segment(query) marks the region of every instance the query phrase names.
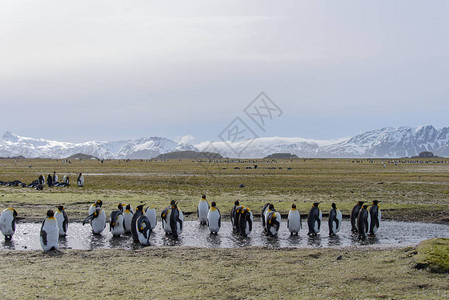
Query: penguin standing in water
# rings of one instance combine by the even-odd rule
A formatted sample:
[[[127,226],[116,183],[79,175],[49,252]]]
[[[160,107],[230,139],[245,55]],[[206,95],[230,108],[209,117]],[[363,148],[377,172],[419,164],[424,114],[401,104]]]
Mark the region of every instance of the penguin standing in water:
[[[288,214],[287,227],[292,235],[298,235],[301,228],[302,227],[301,220],[300,212],[296,209],[296,205],[292,203],[292,207]]]
[[[337,208],[335,203],[332,203],[332,208],[329,214],[328,227],[329,225],[329,236],[333,236],[339,232],[341,228],[342,220],[342,215],[341,211]]]
[[[111,212],[110,217],[110,224],[109,222],[110,228],[110,232],[111,232],[113,236],[117,237],[125,233],[124,225],[124,221],[123,214],[120,210],[115,210]]]
[[[43,251],[57,250],[59,247],[58,243],[59,235],[59,228],[58,223],[54,215],[53,210],[48,210],[47,215],[42,224],[40,232],[40,241]]]
[[[143,215],[144,211],[143,210],[144,204],[136,207],[136,211],[133,216],[132,218],[131,225],[131,229],[132,237],[135,242],[139,242],[139,238],[137,234],[137,226],[136,228],[138,218]]]
[[[124,211],[122,212],[124,220],[123,222],[125,235],[127,233],[131,233],[131,224],[134,213],[130,204],[127,204]],[[119,203],[119,208],[123,209],[122,205],[120,204]]]
[[[237,205],[235,208],[235,210],[233,220],[233,230],[235,233],[239,233],[240,231],[240,223],[239,225],[240,218],[240,214],[241,210],[245,207],[242,205]]]
[[[269,210],[271,211],[269,212],[268,212],[266,220],[267,232],[268,234],[272,236],[276,236],[280,228],[281,220],[281,216],[274,208]]]
[[[369,209],[370,218],[371,220],[370,226],[369,235],[374,236],[379,228],[381,219],[381,211],[379,205],[378,207],[378,203],[381,201],[375,200],[372,202],[372,206]]]
[[[357,221],[358,235],[359,239],[365,239],[368,232],[369,232],[371,219],[370,216],[368,209],[368,205],[363,205],[359,212],[357,219]]]
[[[79,175],[77,179],[78,188],[79,187],[83,187],[84,185],[84,177],[81,172],[80,174],[79,172]]]
[[[152,232],[150,220],[148,219],[146,215],[141,215],[137,220],[136,224],[137,228],[137,234],[139,243],[144,246],[148,246],[150,244],[149,240],[151,232]]]
[[[54,186],[53,185],[53,179],[51,175],[52,174],[48,174],[47,179],[47,183],[48,187]]]
[[[266,219],[267,213],[269,209],[270,203],[266,203],[263,207],[261,213],[261,217],[260,215],[262,226],[265,232],[267,232],[266,223]]]
[[[359,212],[364,202],[365,201],[358,201],[356,205],[353,208],[351,212],[351,231],[355,233],[358,232],[357,223],[358,223],[357,220]]]
[[[54,170],[53,177],[53,181],[54,185],[55,183],[59,183],[59,178],[55,171]]]
[[[235,232],[238,231],[238,227],[235,221],[236,209],[239,205],[239,201],[237,200],[236,200],[233,207],[232,207],[230,216],[231,218],[231,222],[233,227],[233,231]]]
[[[311,236],[315,236],[320,232],[322,217],[322,213],[318,206],[319,206],[320,202],[315,202],[317,203],[313,203],[313,205],[309,213],[307,223],[308,221],[308,229],[309,227],[308,235]]]
[[[198,219],[201,225],[205,225],[207,221],[207,215],[209,211],[210,208],[207,199],[206,201],[206,196],[207,195],[203,194],[201,199],[199,202],[197,209],[197,213]]]
[[[99,234],[103,231],[106,226],[106,215],[104,211],[101,207],[100,205],[97,205],[94,213],[90,214],[83,222],[83,227],[88,221],[91,225],[93,234]]]
[[[5,237],[5,240],[10,240],[14,234],[15,232],[16,222],[15,220],[18,214],[16,210],[15,209],[10,207],[3,210],[0,216],[0,230]]]
[[[152,230],[156,227],[157,223],[157,214],[156,209],[154,206],[150,206],[145,209],[145,214],[149,220],[151,225],[151,228]]]
[[[239,233],[240,235],[245,237],[249,235],[250,234],[252,230],[253,220],[253,215],[250,209],[246,207],[242,207],[241,209],[240,207],[238,226],[239,224]]]
[[[62,206],[57,206],[57,210],[54,216],[56,219],[58,223],[59,232],[59,236],[66,236],[68,227],[68,223],[69,221],[66,213],[63,206],[61,205]]]
[[[214,201],[210,204],[212,205],[208,212],[207,217],[207,224],[211,234],[217,234],[220,229],[221,225],[221,215],[219,210],[216,206],[216,202]]]
[[[182,233],[183,229],[183,213],[177,206],[177,202],[172,200],[169,207],[164,209],[161,214],[162,223],[162,227],[166,234],[171,234],[174,238],[178,237],[178,235]]]

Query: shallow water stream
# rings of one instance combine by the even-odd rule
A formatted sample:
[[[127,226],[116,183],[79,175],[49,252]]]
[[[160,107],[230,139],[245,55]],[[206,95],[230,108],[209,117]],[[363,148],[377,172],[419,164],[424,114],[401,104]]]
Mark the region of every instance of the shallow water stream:
[[[150,241],[153,246],[187,246],[211,248],[235,248],[249,246],[286,247],[302,248],[321,247],[340,247],[347,246],[378,247],[409,246],[416,245],[423,240],[431,238],[442,237],[449,238],[449,225],[440,225],[436,224],[388,221],[382,221],[381,225],[376,237],[370,237],[363,241],[359,241],[356,235],[350,232],[350,221],[343,221],[342,229],[338,235],[333,237],[328,236],[327,222],[323,221],[324,228],[318,236],[311,238],[307,236],[307,224],[303,221],[303,227],[300,232],[299,236],[291,236],[286,226],[286,222],[282,221],[280,231],[277,237],[268,237],[263,234],[261,223],[255,221],[252,232],[248,237],[244,238],[232,233],[232,226],[230,222],[222,222],[222,226],[218,235],[210,235],[207,226],[202,226],[196,221],[185,221],[184,230],[177,240],[165,235],[159,222],[151,236]],[[69,223],[68,236],[60,239],[60,249],[76,249],[85,250],[113,248],[122,248],[133,249],[141,246],[133,244],[130,234],[122,237],[112,237],[108,223],[101,235],[93,235],[89,224],[83,225],[79,223]],[[16,232],[11,241],[0,241],[0,250],[41,250],[39,235],[41,223],[19,223],[16,227]]]

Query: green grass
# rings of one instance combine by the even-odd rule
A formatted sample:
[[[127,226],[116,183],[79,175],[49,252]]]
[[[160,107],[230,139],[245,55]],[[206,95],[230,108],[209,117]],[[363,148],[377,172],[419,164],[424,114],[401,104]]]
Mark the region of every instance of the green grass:
[[[422,269],[424,268],[432,272],[439,273],[449,273],[449,238],[438,238],[421,242],[417,249],[418,253],[416,257],[415,267]]]

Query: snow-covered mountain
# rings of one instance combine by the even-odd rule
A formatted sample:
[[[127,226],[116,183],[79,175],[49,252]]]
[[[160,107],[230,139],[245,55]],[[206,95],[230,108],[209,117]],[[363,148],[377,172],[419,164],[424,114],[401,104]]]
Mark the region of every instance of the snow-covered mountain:
[[[65,158],[78,153],[81,153],[101,158],[127,158],[136,159],[151,158],[166,153],[176,151],[198,151],[198,149],[192,145],[188,144],[178,143],[168,139],[160,137],[141,138],[136,140],[101,142],[92,141],[81,143],[76,143],[62,142],[18,136],[10,132],[6,132],[0,140],[0,157],[10,157],[23,156],[27,158]]]
[[[430,125],[429,126],[413,127],[404,127],[394,128],[388,127],[361,133],[351,138],[345,138],[338,140],[324,141],[326,140],[311,140],[299,138],[282,138],[278,137],[266,138],[259,138],[246,142],[205,142],[195,145],[200,151],[205,150],[219,152],[222,156],[249,158],[264,157],[273,153],[290,153],[295,154],[300,157],[369,157],[373,158],[378,157],[406,157],[418,155],[421,151],[430,151],[439,156],[449,156],[449,128],[436,129]]]
[[[417,155],[423,151],[430,151],[439,156],[449,156],[449,127],[437,129],[430,125],[416,128],[410,127],[404,127],[394,128],[388,127],[361,133],[353,137],[336,140],[315,140],[299,138],[265,137],[242,142],[202,142],[196,145],[180,143],[161,137],[142,138],[135,140],[104,142],[93,141],[82,143],[59,142],[18,136],[10,132],[6,132],[0,140],[0,157],[8,157],[23,156],[29,158],[41,157],[50,158],[64,158],[79,153],[87,154],[101,158],[117,158],[146,159],[155,157],[159,155],[175,151],[200,151],[217,152],[225,157],[260,158],[275,153],[291,153],[301,157],[407,157]]]

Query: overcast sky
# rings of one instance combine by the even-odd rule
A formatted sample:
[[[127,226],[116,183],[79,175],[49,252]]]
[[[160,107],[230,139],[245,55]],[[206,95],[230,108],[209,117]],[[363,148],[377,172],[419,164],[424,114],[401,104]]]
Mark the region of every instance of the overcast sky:
[[[20,135],[66,141],[109,140],[156,136],[179,139],[183,136],[192,136],[195,143],[205,140],[219,140],[218,136],[235,117],[240,117],[259,136],[275,136],[329,139],[351,136],[363,131],[388,126],[414,126],[431,124],[437,127],[449,126],[449,1],[196,1],[118,1],[114,0],[40,1],[5,0],[0,3],[0,133],[9,130]],[[262,90],[282,109],[283,114],[267,123],[263,132],[242,111]]]

